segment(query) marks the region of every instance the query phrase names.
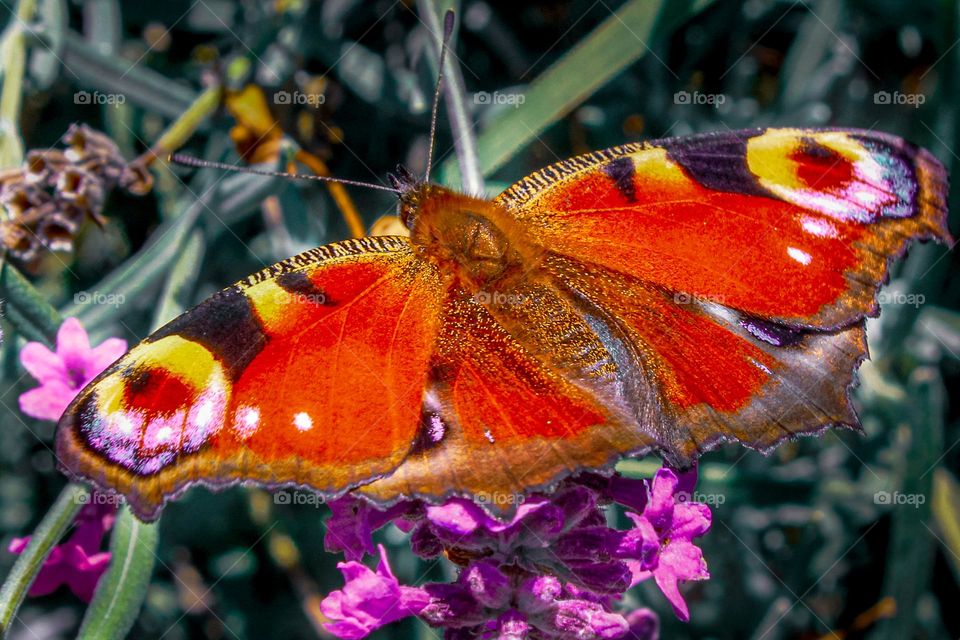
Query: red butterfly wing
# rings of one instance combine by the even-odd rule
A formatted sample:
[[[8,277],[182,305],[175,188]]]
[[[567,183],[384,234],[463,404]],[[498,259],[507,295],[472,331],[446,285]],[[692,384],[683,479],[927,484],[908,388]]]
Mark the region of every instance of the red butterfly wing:
[[[855,426],[858,421],[847,396],[857,367],[867,353],[862,320],[837,332],[801,331],[747,317],[715,303],[699,301],[677,304],[673,294],[639,280],[599,268],[588,269],[565,258],[551,257],[545,267],[596,309],[620,344],[637,364],[648,387],[634,397],[636,428],[656,438],[658,448],[677,464],[685,464],[721,441],[736,440],[763,451],[794,435],[815,432],[829,426]]]
[[[535,173],[505,191],[497,200],[525,222],[539,242],[553,252],[633,276],[673,292],[718,303],[752,315],[798,327],[839,328],[876,311],[875,293],[887,274],[887,265],[912,239],[949,239],[946,223],[946,180],[943,168],[929,153],[891,135],[855,130],[768,129],[709,134],[624,146],[571,158]]]
[[[770,129],[713,134],[619,147],[567,160],[537,172],[505,191],[496,201],[511,211],[549,253],[542,266],[558,285],[581,299],[606,329],[601,333],[611,353],[626,352],[642,372],[648,388],[637,385],[633,400],[636,428],[656,439],[658,447],[680,464],[720,441],[733,439],[766,450],[790,435],[815,432],[831,425],[856,425],[856,417],[847,397],[857,367],[866,354],[862,317],[876,312],[875,292],[886,279],[888,263],[914,239],[947,239],[944,168],[928,153],[892,136],[861,131]]]
[[[107,370],[80,394],[62,418],[57,437],[57,455],[68,472],[124,494],[139,517],[154,518],[165,500],[195,482],[223,485],[246,480],[265,485],[303,484],[331,495],[392,471],[405,457],[416,435],[429,359],[436,336],[442,296],[439,274],[427,263],[415,258],[406,239],[386,237],[343,242],[304,253],[272,267],[216,295],[159,330]]]

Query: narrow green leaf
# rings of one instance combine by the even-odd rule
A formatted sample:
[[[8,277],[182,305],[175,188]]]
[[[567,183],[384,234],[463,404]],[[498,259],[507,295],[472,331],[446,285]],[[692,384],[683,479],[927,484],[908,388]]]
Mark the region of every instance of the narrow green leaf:
[[[107,93],[121,94],[132,104],[149,109],[153,112],[172,118],[180,116],[195,100],[196,92],[186,85],[168,78],[142,64],[131,67],[122,57],[99,51],[94,44],[86,42],[81,35],[68,30],[64,42],[63,64],[85,87]]]
[[[188,298],[198,275],[205,251],[204,237],[200,230],[194,230],[184,244],[182,251],[168,277],[161,296],[161,301],[154,315],[154,326],[158,327],[165,324],[184,311],[189,304]]]
[[[939,534],[939,539],[944,549],[947,558],[953,570],[956,582],[960,585],[960,484],[954,476],[947,470],[941,467],[936,470],[934,478],[933,513]]]
[[[137,519],[125,504],[119,511],[110,546],[112,556],[109,570],[99,583],[92,602],[85,615],[78,637],[82,640],[118,640],[125,637],[137,618],[149,585],[156,556],[159,528],[158,523],[145,523]]]
[[[571,111],[627,67],[647,54],[654,40],[668,34],[686,17],[700,11],[712,2],[708,1],[667,3],[663,0],[630,0],[529,85],[524,92],[524,103],[518,108],[505,110],[492,120],[477,140],[482,174],[489,175],[508,161],[516,153],[542,133],[547,127]],[[459,182],[456,160],[452,159],[443,165],[444,184],[454,184]]]
[[[911,376],[908,388],[908,403],[903,406],[901,414],[893,417],[894,424],[911,424],[909,449],[904,453],[899,471],[900,482],[892,488],[886,501],[892,507],[892,521],[882,595],[892,597],[896,604],[897,616],[880,622],[871,638],[875,640],[897,640],[914,637],[918,630],[918,606],[922,596],[929,588],[932,574],[935,538],[931,533],[931,507],[933,492],[934,468],[942,452],[944,435],[945,389],[937,368],[926,366],[915,370]]]
[[[49,304],[41,293],[13,266],[4,260],[0,265],[0,299],[4,300],[5,315],[19,332],[29,339],[38,340],[49,344],[53,343],[62,319],[54,307]]]
[[[32,535],[29,545],[17,558],[0,591],[0,638],[5,637],[15,619],[17,613],[33,582],[50,552],[72,524],[75,516],[85,502],[85,498],[89,493],[87,488],[78,484],[70,483],[63,490]]]

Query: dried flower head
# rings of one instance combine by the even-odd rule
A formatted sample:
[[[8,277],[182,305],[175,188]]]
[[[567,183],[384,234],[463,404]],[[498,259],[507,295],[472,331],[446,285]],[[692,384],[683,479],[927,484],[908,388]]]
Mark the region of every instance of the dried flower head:
[[[135,195],[146,194],[152,186],[152,177],[145,167],[137,163],[127,163],[114,142],[104,134],[82,124],[71,126],[62,139],[68,147],[64,150],[29,151],[22,167],[0,173],[0,205],[5,211],[0,227],[0,240],[10,255],[27,268],[35,268],[44,250],[71,251],[75,238],[85,220],[90,219],[101,226],[106,222],[101,213],[110,190],[119,187]]]

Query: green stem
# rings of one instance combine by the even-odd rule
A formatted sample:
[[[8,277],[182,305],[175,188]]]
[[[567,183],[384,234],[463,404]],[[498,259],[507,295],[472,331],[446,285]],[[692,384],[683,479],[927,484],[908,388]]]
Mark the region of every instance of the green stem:
[[[22,86],[24,73],[26,66],[27,51],[25,30],[32,19],[36,10],[36,0],[20,0],[17,5],[14,18],[10,23],[0,45],[3,61],[3,83],[0,95],[0,168],[4,168],[19,165],[22,160],[23,153],[22,144],[17,133],[22,101]]]
[[[125,504],[119,512],[111,540],[111,560],[109,570],[99,583],[93,600],[87,610],[77,638],[83,640],[114,640],[124,638],[135,623],[151,580],[159,535],[159,523],[144,523],[134,516]]]
[[[453,44],[455,37],[451,35],[450,48],[446,55],[443,72],[446,85],[444,92],[445,102],[450,117],[455,149],[460,170],[462,191],[481,196],[484,191],[484,182],[477,151],[477,142],[473,127],[472,117],[465,100],[465,86],[461,70],[456,57]],[[434,0],[417,0],[418,9],[430,32],[436,36],[438,54],[442,42],[443,30],[441,15],[445,15],[446,11],[454,9],[457,2],[453,0],[441,0],[439,8]]]
[[[193,134],[216,110],[221,103],[222,95],[222,87],[218,85],[203,91],[192,103],[163,133],[160,137],[142,157],[142,161],[149,164],[157,157],[165,159],[168,154],[174,152],[184,144]]]
[[[18,557],[0,590],[0,639],[6,636],[27,593],[51,550],[69,528],[89,493],[88,488],[71,482],[63,490],[32,535],[29,545]]]

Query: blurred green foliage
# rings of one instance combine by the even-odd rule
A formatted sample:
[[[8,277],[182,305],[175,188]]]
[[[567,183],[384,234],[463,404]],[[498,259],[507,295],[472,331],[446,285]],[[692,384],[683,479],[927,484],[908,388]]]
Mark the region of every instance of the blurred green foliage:
[[[960,160],[960,5],[946,0],[764,0],[697,2],[542,0],[526,2],[463,1],[456,47],[490,194],[536,168],[577,153],[639,139],[754,126],[853,126],[894,132],[931,149],[950,169]],[[922,246],[896,267],[882,317],[870,323],[872,361],[865,363],[856,397],[866,434],[836,433],[785,445],[769,457],[732,446],[704,458],[700,492],[714,496],[715,525],[703,544],[713,578],[688,590],[693,622],[677,624],[661,596],[645,584],[634,598],[660,612],[666,638],[848,639],[957,638],[960,632],[960,505],[957,389],[960,381],[960,287],[955,257],[940,247]],[[7,28],[3,55],[2,162],[15,163],[20,150],[53,147],[72,121],[106,130],[130,159],[145,151],[206,87],[260,84],[287,139],[325,160],[337,176],[378,182],[400,162],[416,172],[424,167],[434,75],[431,37],[408,2],[343,0],[322,2],[40,0],[3,7]],[[64,314],[81,316],[96,339],[117,334],[134,343],[162,318],[291,253],[347,236],[347,226],[323,187],[206,170],[157,169],[155,192],[143,198],[115,194],[105,209],[111,224],[83,231],[75,253],[48,258],[30,280]],[[324,507],[276,504],[257,490],[236,489],[217,495],[198,488],[164,511],[154,575],[131,638],[316,638],[316,597],[341,584],[335,557],[322,550]],[[17,274],[0,276],[8,303],[0,358],[0,546],[31,531],[65,483],[53,467],[52,424],[32,421],[17,410],[17,395],[31,386],[15,358],[23,339],[49,338],[50,310],[19,304]],[[84,611],[69,593],[28,600],[10,637],[72,637]],[[220,109],[191,138],[186,150],[202,158],[237,162],[229,132],[234,120]],[[393,198],[380,192],[350,190],[367,224],[395,209]],[[442,569],[397,552],[396,571],[404,582],[443,578]],[[457,183],[452,136],[442,109],[437,152],[443,179]],[[382,630],[376,638],[435,637],[422,623],[408,621]],[[121,305],[84,304],[76,292],[123,295]],[[270,194],[279,198],[279,223],[260,204]],[[399,550],[407,543],[392,529],[380,538]],[[624,468],[649,474],[657,463],[641,460]],[[922,504],[896,504],[898,495],[922,496]],[[294,95],[323,95],[322,103],[298,103]],[[77,98],[122,95],[107,105]],[[15,558],[0,552],[0,576]],[[497,104],[493,94],[525,98]]]

